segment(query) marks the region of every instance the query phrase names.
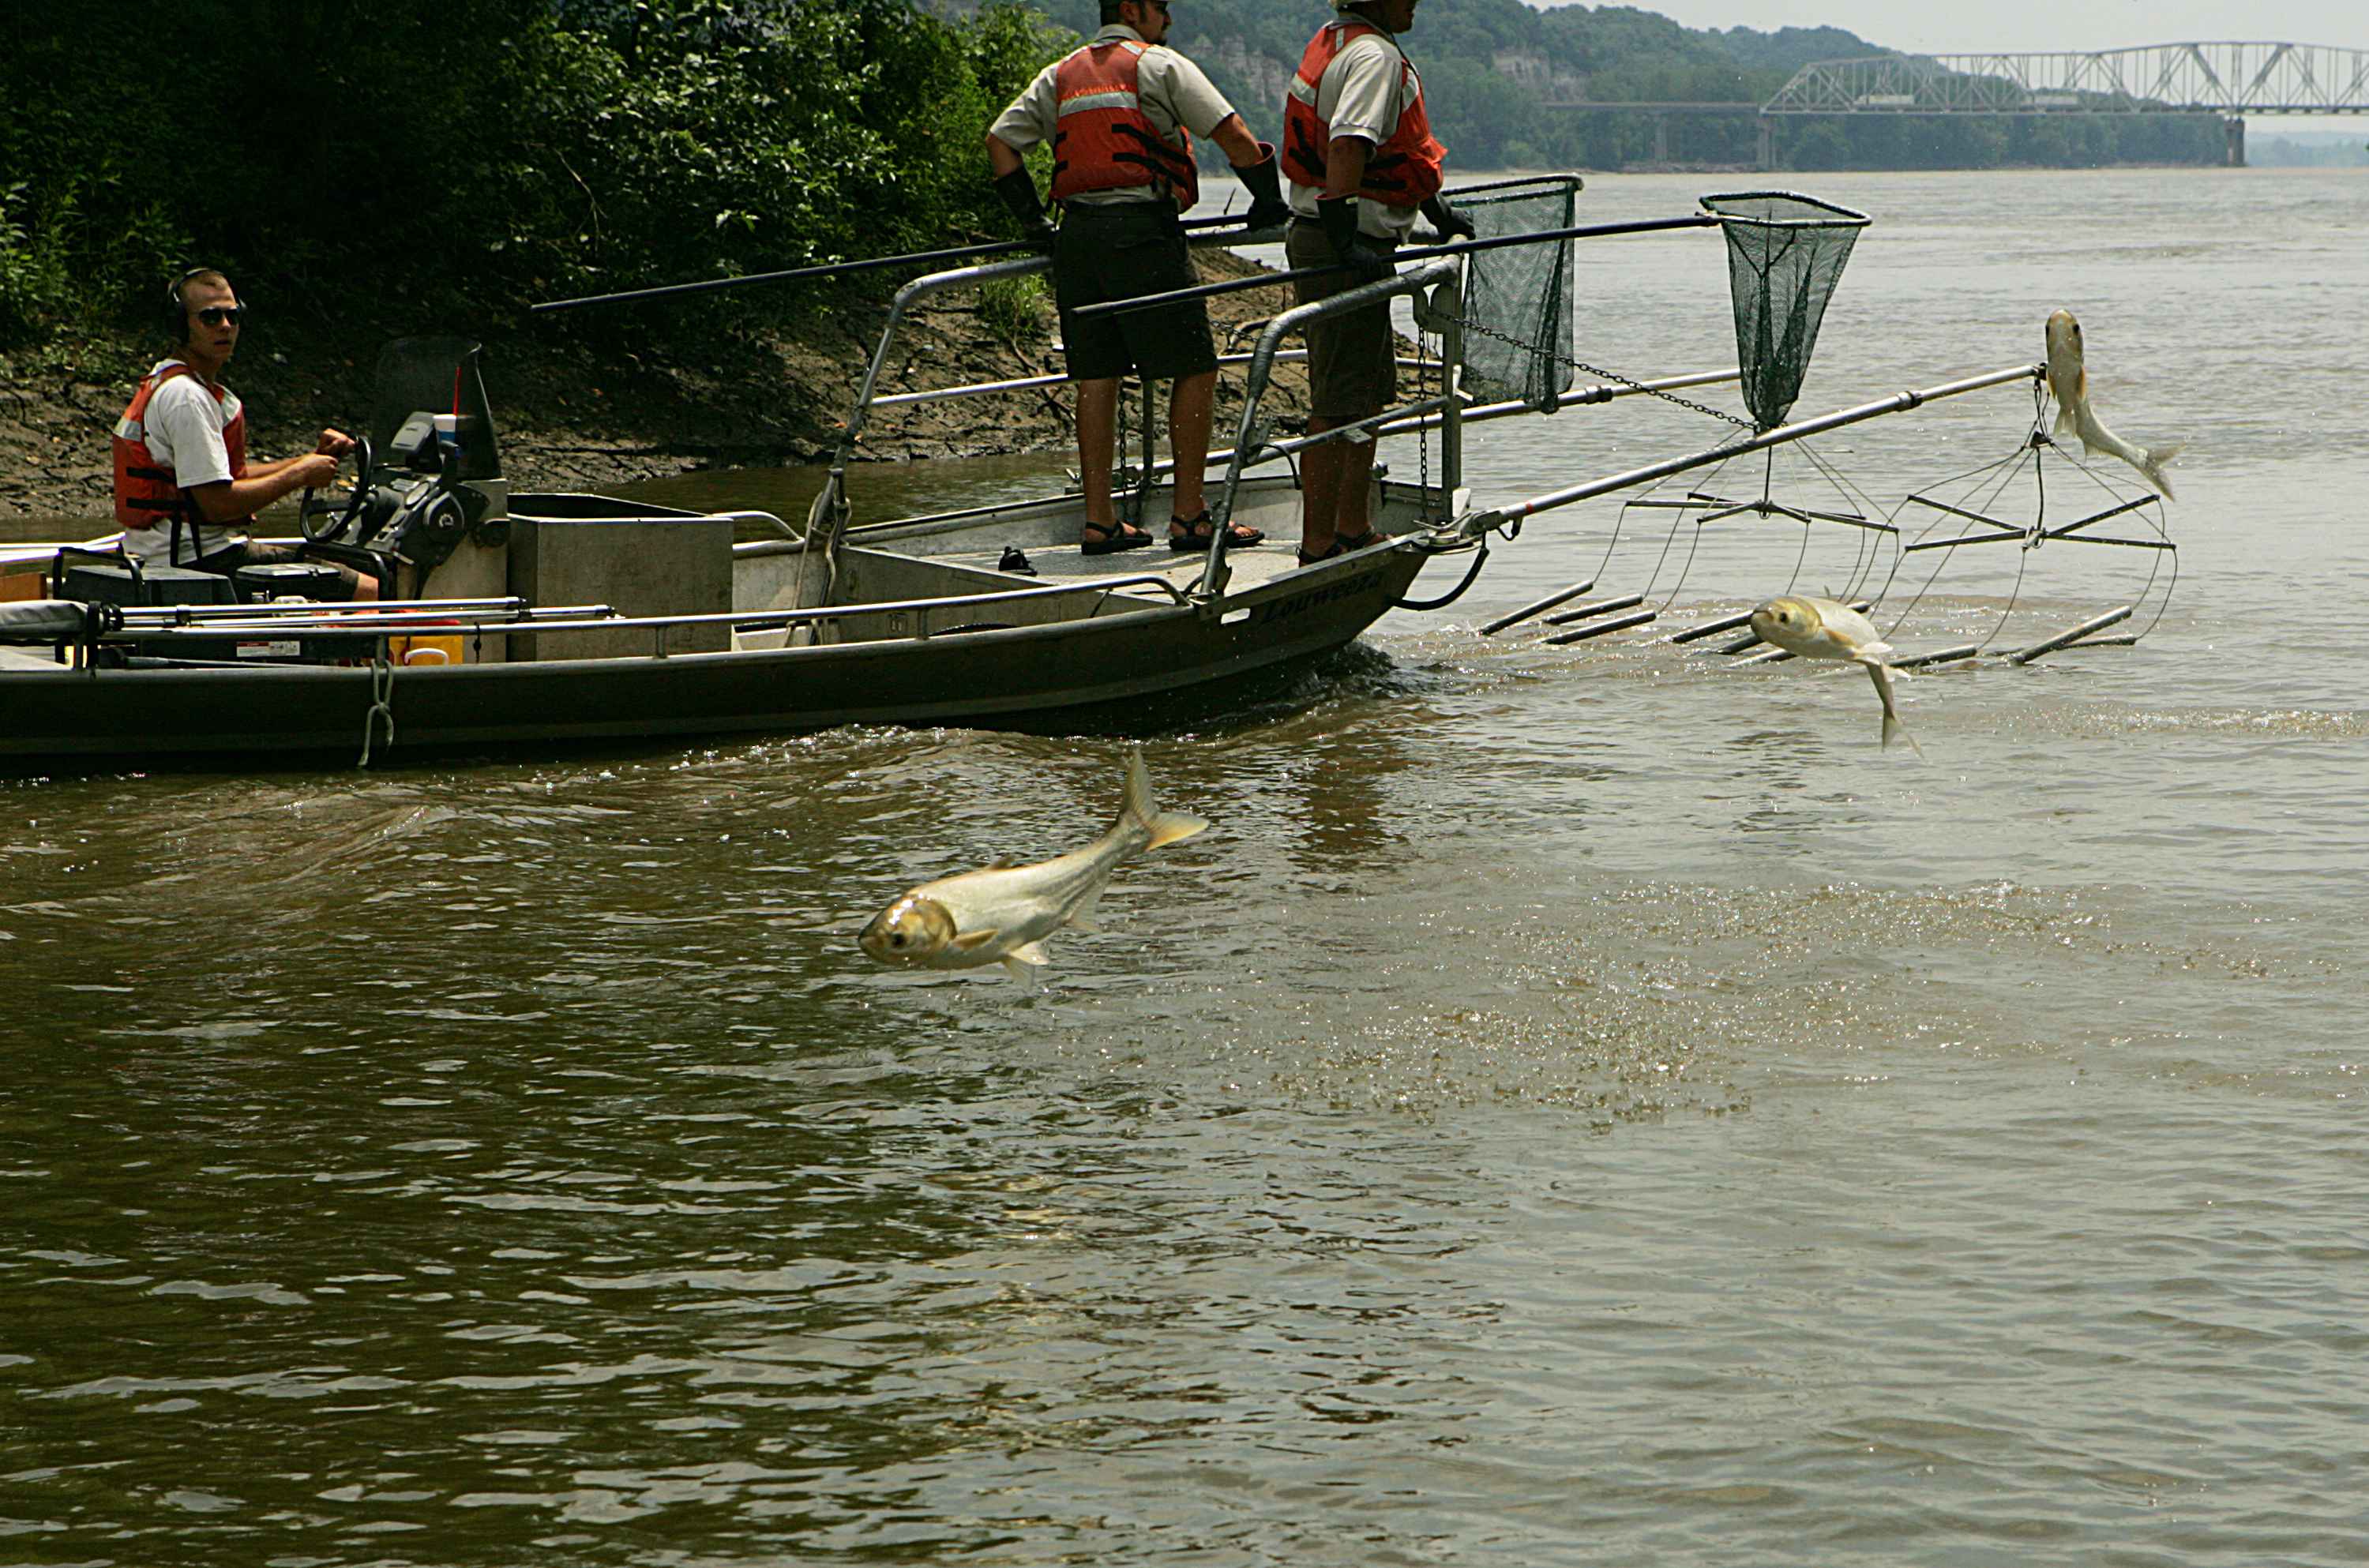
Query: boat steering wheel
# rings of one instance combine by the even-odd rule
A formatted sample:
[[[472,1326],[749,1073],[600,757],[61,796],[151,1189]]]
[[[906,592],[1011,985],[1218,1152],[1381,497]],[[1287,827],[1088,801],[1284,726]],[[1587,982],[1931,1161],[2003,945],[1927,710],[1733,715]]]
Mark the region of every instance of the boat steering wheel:
[[[299,523],[304,539],[315,544],[333,543],[342,539],[351,531],[368,501],[373,460],[372,447],[367,437],[356,436],[347,456],[354,463],[355,472],[348,500],[341,511],[333,503],[317,500],[318,491],[307,488],[300,504]],[[316,529],[316,521],[333,515],[335,521]]]

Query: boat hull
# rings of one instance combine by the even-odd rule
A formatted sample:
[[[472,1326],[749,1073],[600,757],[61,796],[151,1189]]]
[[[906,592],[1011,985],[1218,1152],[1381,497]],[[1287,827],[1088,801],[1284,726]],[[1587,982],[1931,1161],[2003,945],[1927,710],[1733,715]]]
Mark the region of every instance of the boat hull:
[[[402,669],[387,672],[386,712],[369,745],[373,760],[524,745],[741,734],[785,734],[850,724],[934,724],[1036,728],[1161,721],[1161,710],[1140,701],[1237,682],[1257,671],[1298,665],[1350,642],[1402,598],[1429,555],[1411,541],[1288,573],[1206,606],[1159,605],[1047,624],[771,650]],[[259,754],[360,755],[376,698],[372,668],[288,665],[12,670],[0,673],[0,757],[15,768],[63,759],[246,761]]]

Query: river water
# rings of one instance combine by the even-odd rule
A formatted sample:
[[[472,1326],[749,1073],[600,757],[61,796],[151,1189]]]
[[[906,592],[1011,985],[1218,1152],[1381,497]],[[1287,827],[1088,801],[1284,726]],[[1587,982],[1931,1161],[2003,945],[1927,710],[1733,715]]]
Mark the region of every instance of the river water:
[[[1925,758],[1878,747],[1874,694],[1853,670],[1730,662],[1633,635],[1560,648],[1476,624],[1600,567],[1603,593],[1673,586],[1669,517],[1600,502],[1537,518],[1449,611],[1387,619],[1356,649],[1145,748],[1164,800],[1216,827],[1121,873],[1100,934],[1063,937],[1044,984],[887,973],[853,951],[854,927],[906,886],[960,866],[1069,848],[1111,810],[1123,750],[1114,740],[887,729],[495,764],[0,784],[0,1562],[133,1564],[789,1563],[2358,1563],[2369,1465],[2369,1170],[2363,1097],[2369,658],[2358,635],[2369,507],[2369,184],[2355,173],[2260,170],[1819,177],[1816,190],[1877,215],[1835,302],[1802,413],[2036,358],[2051,306],[2082,315],[2100,415],[2136,441],[2179,439],[2179,591],[2142,644],[1912,678],[1902,702]],[[1718,241],[1697,233],[1585,250],[1579,357],[1633,374],[1725,363],[1733,349]],[[1904,648],[2031,642],[2146,588],[2150,552],[1960,550],[1899,635]],[[1628,404],[1475,430],[1471,483],[1506,501],[1719,439],[1700,415]],[[2031,408],[2008,390],[1828,437],[1821,455],[1879,505],[2016,454]],[[1862,534],[1745,517],[1704,529],[1669,624],[1784,589],[1846,589]],[[1711,179],[1601,178],[1582,209],[1599,219],[1682,212]],[[1043,475],[1011,464],[914,482],[991,494]],[[1815,472],[1779,466],[1771,493],[1835,507]],[[2053,456],[2052,509],[2107,494]]]

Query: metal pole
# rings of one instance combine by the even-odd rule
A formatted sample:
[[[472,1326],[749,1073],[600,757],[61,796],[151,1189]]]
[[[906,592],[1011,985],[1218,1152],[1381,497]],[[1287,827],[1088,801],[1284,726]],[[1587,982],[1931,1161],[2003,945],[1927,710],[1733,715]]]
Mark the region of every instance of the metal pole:
[[[2035,380],[2045,372],[2043,365],[2026,363],[1927,389],[1904,392],[1883,399],[1788,425],[1725,445],[1630,471],[1507,506],[1478,511],[1464,521],[1463,531],[1473,535],[1532,515],[1697,468],[1731,461],[1735,457],[1889,414],[1909,410],[1926,403],[2020,380]]]
[[[1632,609],[1643,603],[1645,597],[1642,592],[1585,603],[1546,617],[1544,624],[1559,626],[1619,611]]]
[[[1516,246],[1715,226],[1722,221],[1711,213],[1681,217],[1598,224],[1451,243],[1395,252],[1391,259],[1396,263],[1469,255]],[[1339,263],[1321,267],[1288,270],[1087,306],[1073,313],[1074,319],[1088,319],[1105,315],[1174,304],[1237,292],[1333,276],[1349,269]]]
[[[1036,241],[986,241],[938,250],[666,285],[534,303],[529,313],[544,314],[600,304],[620,303],[708,292],[761,285],[851,276],[874,270],[910,266],[927,266],[965,258],[983,258],[1028,253],[1044,254]],[[1185,221],[1181,227],[1189,232],[1242,223],[1242,213]]]
[[[2029,647],[2008,655],[2008,662],[2019,665],[2026,664],[2048,653],[2062,649],[2088,635],[2127,620],[2134,612],[2134,606],[2125,605]]]
[[[1596,582],[1592,577],[1484,624],[1479,629],[1482,635],[1490,635],[1569,601],[1592,589]]]
[[[1227,537],[1243,468],[1253,450],[1258,410],[1282,337],[1314,318],[1368,307],[1402,293],[1414,293],[1444,279],[1457,264],[1444,259],[1278,313],[1269,320],[1253,351],[1233,452],[1218,501],[1211,513],[1215,534],[1196,592],[1207,601],[1222,594],[1228,573],[1224,563]],[[1322,433],[1326,440],[1345,435],[1351,427]]]
[[[1649,624],[1657,619],[1657,612],[1642,611],[1606,621],[1595,622],[1568,632],[1559,633],[1543,640],[1548,645],[1562,646]]]
[[[1460,486],[1463,463],[1463,402],[1460,393],[1460,374],[1463,348],[1462,287],[1465,265],[1459,260],[1456,276],[1440,283],[1432,295],[1432,309],[1440,325],[1443,390],[1448,404],[1440,414],[1442,467],[1441,486],[1449,511],[1453,509],[1455,494]],[[1424,519],[1428,524],[1433,519],[1426,509]]]

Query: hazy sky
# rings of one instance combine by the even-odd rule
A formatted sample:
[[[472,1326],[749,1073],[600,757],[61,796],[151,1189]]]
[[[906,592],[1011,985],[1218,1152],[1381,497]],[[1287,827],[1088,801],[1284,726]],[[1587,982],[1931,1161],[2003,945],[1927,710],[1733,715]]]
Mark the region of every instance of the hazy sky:
[[[2186,40],[2260,40],[2369,48],[2369,6],[2359,0],[1988,0],[1979,5],[1902,6],[1895,0],[1632,0],[1639,6],[1695,28],[1748,26],[1766,31],[1788,25],[1841,27],[1884,47],[1926,52],[2095,50]]]

